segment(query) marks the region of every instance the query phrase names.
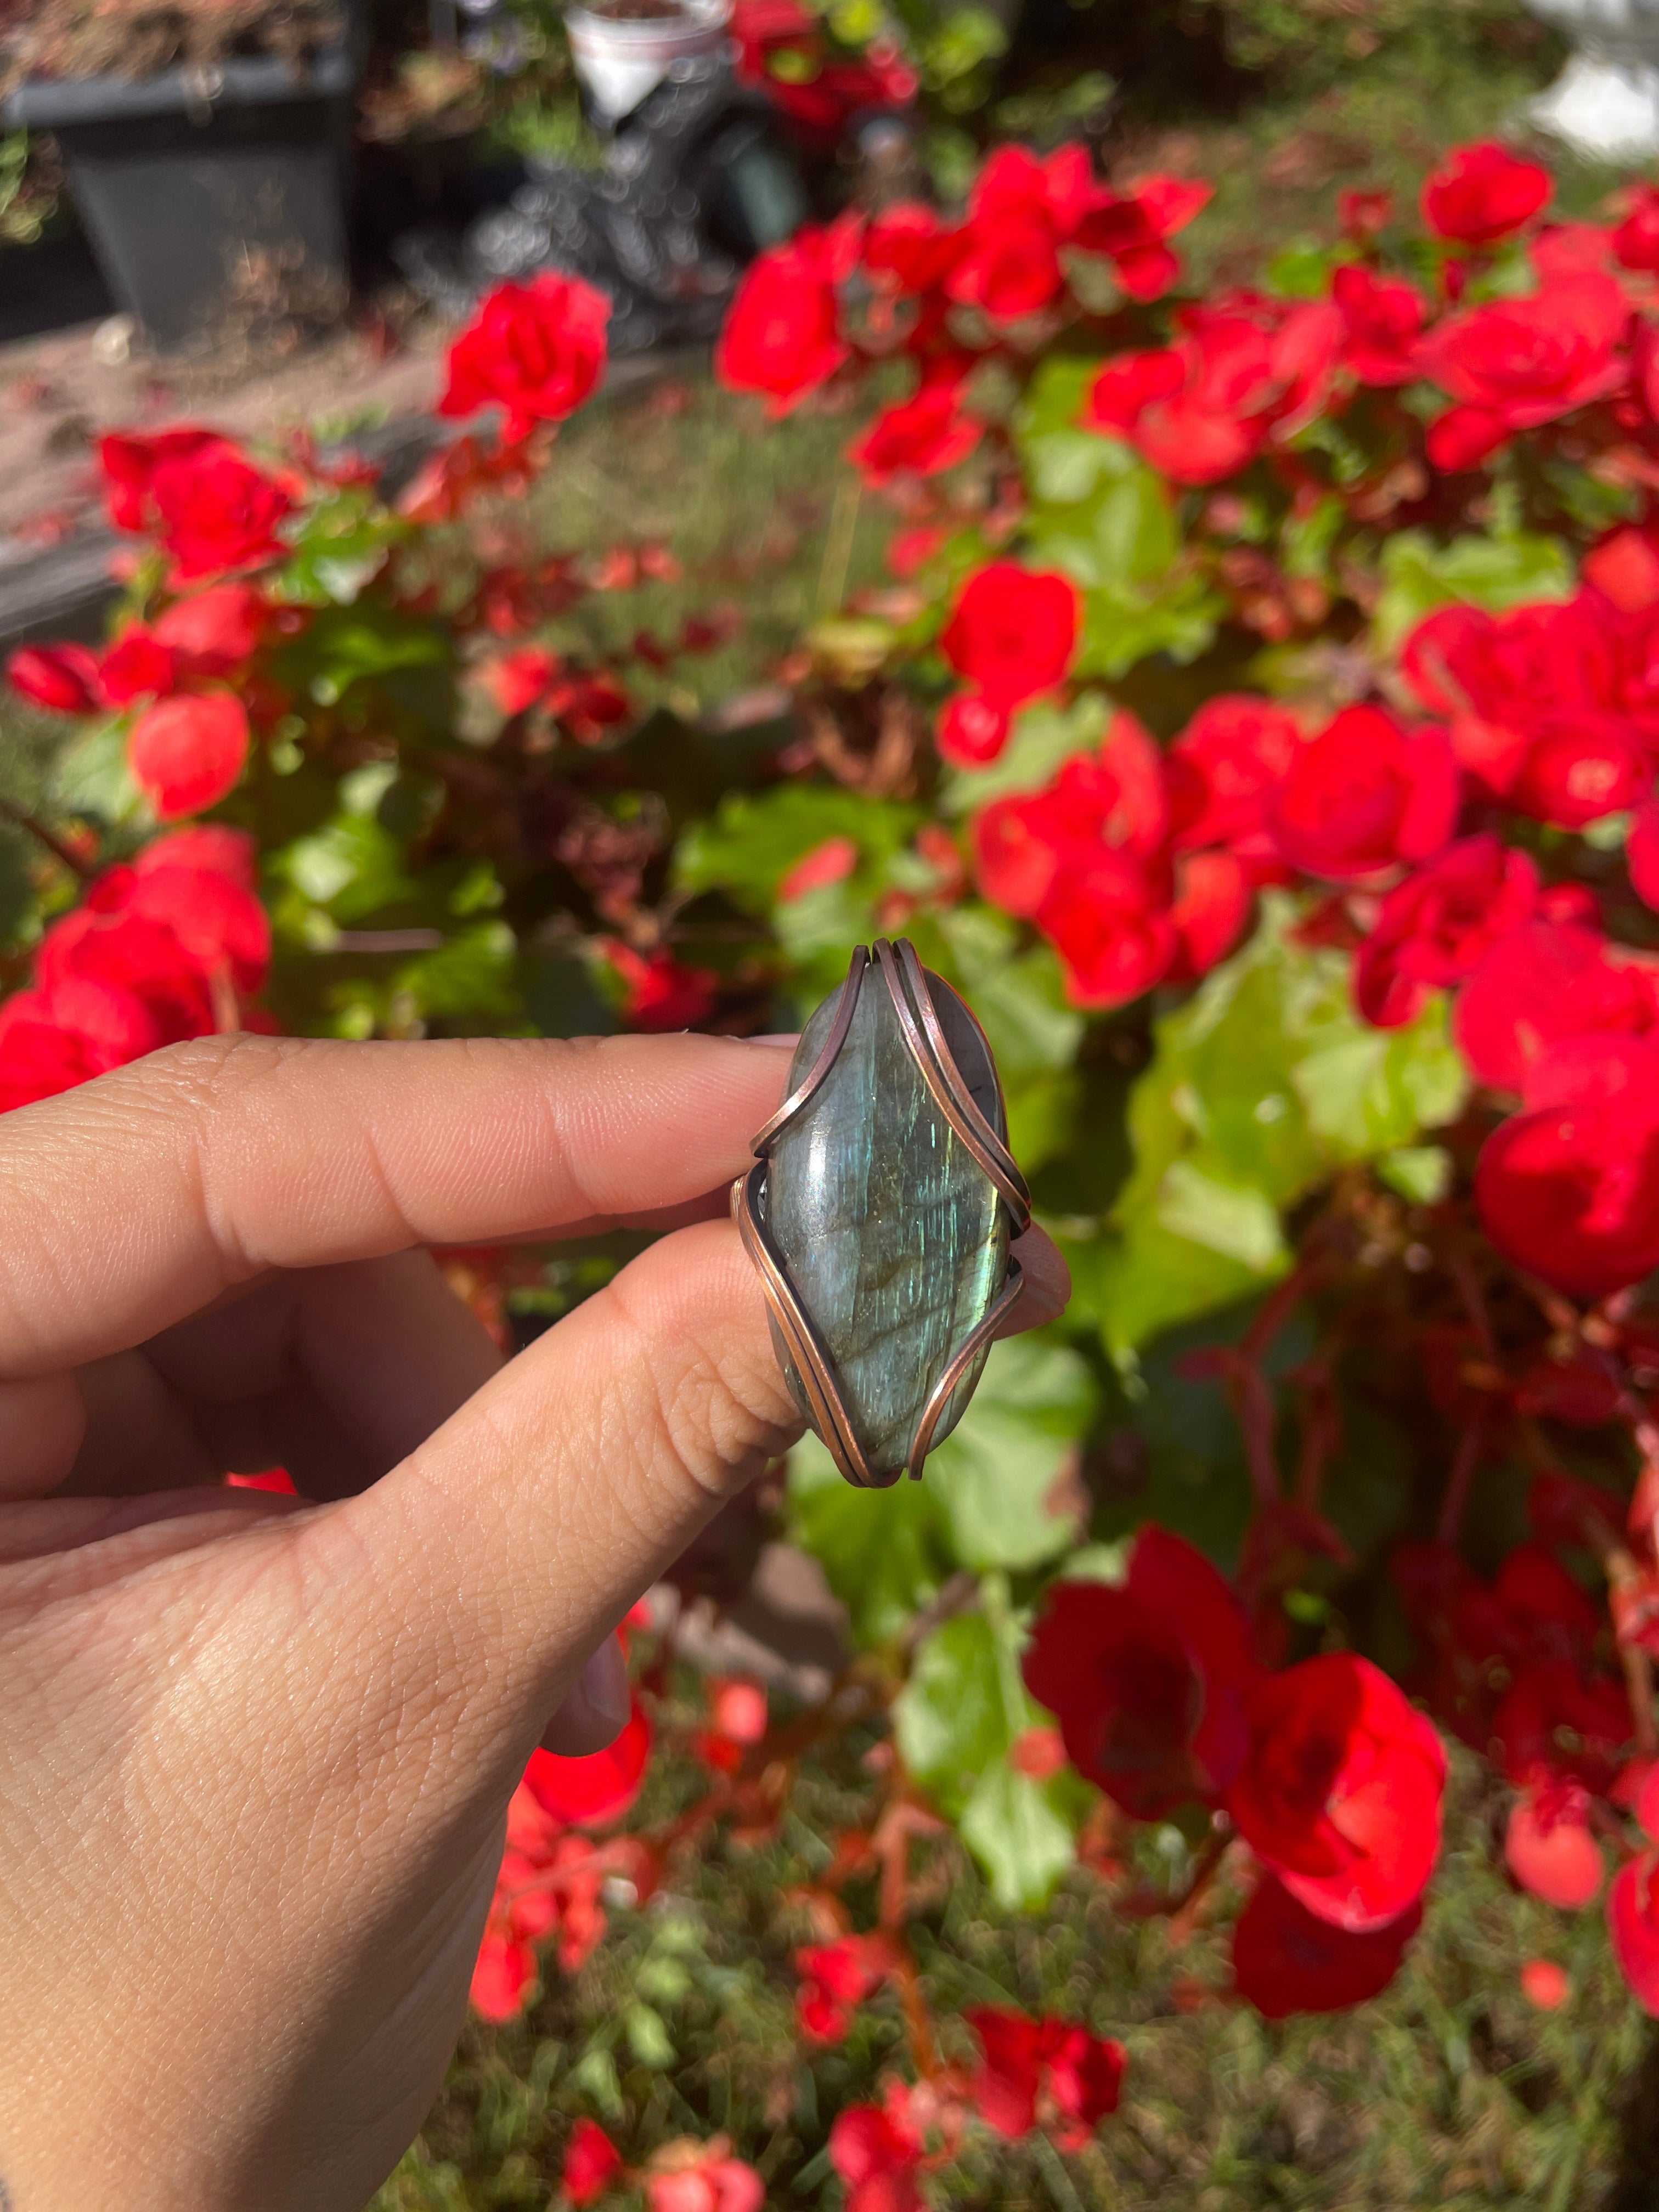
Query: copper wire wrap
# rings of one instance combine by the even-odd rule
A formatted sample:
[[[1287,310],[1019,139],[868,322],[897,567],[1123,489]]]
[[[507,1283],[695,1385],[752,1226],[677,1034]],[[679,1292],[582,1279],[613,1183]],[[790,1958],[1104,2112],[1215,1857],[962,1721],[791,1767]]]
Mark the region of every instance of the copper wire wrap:
[[[908,940],[883,940],[854,951],[835,1018],[822,1048],[803,1081],[757,1133],[752,1145],[757,1164],[732,1185],[731,1209],[805,1396],[815,1428],[846,1480],[860,1487],[888,1487],[906,1471],[918,1480],[951,1396],[1020,1297],[1024,1277],[1011,1256],[1001,1287],[986,1314],[947,1360],[919,1418],[905,1467],[874,1469],[858,1439],[835,1364],[811,1317],[803,1305],[766,1224],[764,1205],[768,1158],[777,1137],[793,1122],[821,1087],[847,1041],[861,992],[876,969],[890,998],[907,1046],[939,1113],[996,1190],[1009,1218],[1011,1237],[1022,1235],[1030,1221],[1030,1190],[1009,1150],[975,1101],[952,1055],[921,963]]]

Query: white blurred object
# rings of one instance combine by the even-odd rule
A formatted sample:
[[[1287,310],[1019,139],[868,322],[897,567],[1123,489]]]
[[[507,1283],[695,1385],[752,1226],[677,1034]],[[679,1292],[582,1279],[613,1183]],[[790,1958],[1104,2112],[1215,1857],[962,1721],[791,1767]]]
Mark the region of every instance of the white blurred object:
[[[680,0],[672,14],[655,17],[611,15],[575,5],[567,8],[566,26],[574,68],[602,121],[616,124],[627,116],[668,76],[675,61],[718,50],[726,39],[732,0]]]
[[[94,359],[102,366],[117,367],[128,361],[136,331],[135,319],[131,314],[117,313],[99,323],[88,343]]]
[[[1524,113],[1535,127],[1553,134],[1586,158],[1617,164],[1639,162],[1659,152],[1659,0],[1524,0],[1530,11],[1563,31],[1575,51],[1557,82],[1528,104]]]

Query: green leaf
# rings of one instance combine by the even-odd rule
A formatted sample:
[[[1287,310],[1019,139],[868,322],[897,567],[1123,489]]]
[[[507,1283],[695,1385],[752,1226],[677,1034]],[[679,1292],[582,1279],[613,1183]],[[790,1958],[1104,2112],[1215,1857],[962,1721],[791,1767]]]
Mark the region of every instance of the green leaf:
[[[1404,636],[1435,607],[1456,602],[1498,611],[1526,602],[1568,599],[1575,587],[1575,572],[1568,547],[1559,538],[1518,532],[1502,537],[1462,536],[1441,547],[1423,531],[1395,532],[1385,544],[1379,561],[1382,588],[1372,623],[1373,647],[1380,659],[1391,654]]]
[[[1453,1120],[1465,1095],[1466,1078],[1447,1035],[1444,1001],[1437,996],[1410,1025],[1383,1033],[1363,1023],[1351,1007],[1347,958],[1334,951],[1303,948],[1287,934],[1294,908],[1274,896],[1252,941],[1212,973],[1189,1002],[1157,1024],[1155,1059],[1133,1086],[1127,1118],[1135,1164],[1112,1212],[1110,1238],[1085,1252],[1088,1293],[1110,1350],[1121,1355],[1170,1324],[1234,1301],[1281,1273],[1290,1260],[1278,1218],[1340,1165],[1411,1147],[1421,1131]]]
[[[983,769],[952,769],[945,776],[939,799],[939,810],[948,817],[975,811],[1004,796],[1036,791],[1047,784],[1066,758],[1097,748],[1109,720],[1109,704],[1101,694],[1091,690],[1066,708],[1047,703],[1026,708],[1014,718],[1007,743],[996,761]]]
[[[1095,1395],[1088,1368],[1079,1354],[1022,1335],[994,1345],[975,1395],[957,1428],[931,1455],[926,1479],[943,1500],[949,1544],[957,1562],[973,1570],[1030,1568],[1064,1552],[1076,1534],[1076,1516],[1060,1491],[1078,1444],[1094,1416]]]
[[[860,1647],[878,1646],[898,1639],[917,1611],[934,1598],[953,1565],[945,1539],[944,1507],[936,1485],[904,1481],[882,1491],[860,1491],[846,1482],[822,1443],[809,1433],[790,1454],[786,1505],[791,1539],[819,1560],[833,1592],[846,1605],[854,1640]]]
[[[1450,1185],[1454,1165],[1449,1153],[1441,1146],[1401,1147],[1382,1156],[1376,1163],[1377,1173],[1385,1184],[1412,1203],[1435,1204],[1443,1198]]]
[[[314,834],[298,839],[272,857],[271,868],[314,907],[325,908],[335,921],[344,925],[415,896],[418,887],[404,872],[403,846],[370,812],[343,811]]]
[[[713,820],[693,823],[680,839],[673,866],[678,886],[694,892],[720,890],[752,911],[766,914],[772,906],[779,884],[799,860],[832,836],[848,836],[866,863],[879,863],[909,843],[923,817],[920,808],[864,797],[837,786],[786,782],[757,795],[728,793]]]
[[[433,951],[418,956],[399,969],[392,984],[394,993],[406,994],[418,1017],[461,1020],[508,1017],[519,1012],[520,1001],[514,984],[514,934],[505,921],[494,918],[459,933]]]
[[[1075,1859],[1076,1820],[1067,1815],[1060,1775],[1040,1781],[1014,1770],[1004,1757],[986,1767],[963,1810],[958,1823],[962,1837],[988,1877],[994,1903],[1006,1911],[1036,1911],[1043,1905]]]
[[[147,804],[128,767],[126,728],[118,720],[94,723],[69,740],[57,756],[48,787],[54,806],[64,812],[88,814],[111,824],[125,823],[144,813]]]
[[[1075,430],[1089,390],[1103,365],[1100,357],[1051,352],[1045,355],[1028,384],[1012,421],[1016,447],[1024,457],[1035,440],[1048,434]],[[1096,441],[1126,456],[1125,465],[1133,465],[1133,450],[1115,441],[1101,438]]]

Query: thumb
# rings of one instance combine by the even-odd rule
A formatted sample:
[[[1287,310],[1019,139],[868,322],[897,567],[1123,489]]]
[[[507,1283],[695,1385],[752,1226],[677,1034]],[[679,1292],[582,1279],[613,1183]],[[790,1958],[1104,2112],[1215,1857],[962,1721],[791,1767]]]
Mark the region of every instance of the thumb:
[[[515,1776],[586,1656],[712,1515],[800,1432],[771,1344],[760,1284],[732,1224],[724,1221],[684,1229],[659,1241],[507,1366],[379,1485],[339,1506],[373,1561],[378,1598],[398,1625],[398,1665],[423,1650],[447,1689],[441,1716],[422,1700],[422,1735],[452,1746],[461,1772],[486,1790]]]

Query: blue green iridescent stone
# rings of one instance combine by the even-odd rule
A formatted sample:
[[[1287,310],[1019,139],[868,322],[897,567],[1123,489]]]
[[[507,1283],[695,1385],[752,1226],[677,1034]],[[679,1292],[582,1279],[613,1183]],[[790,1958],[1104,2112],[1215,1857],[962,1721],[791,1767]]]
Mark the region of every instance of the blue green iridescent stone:
[[[833,1360],[854,1431],[874,1470],[883,1474],[905,1464],[919,1419],[940,1374],[1003,1287],[1009,1224],[997,1190],[939,1110],[909,1049],[882,973],[873,965],[864,976],[848,1034],[824,1082],[769,1150],[764,1209],[770,1236]],[[933,1003],[957,1068],[988,1122],[1006,1141],[1006,1117],[989,1048],[967,1008],[940,977],[927,975]],[[803,1081],[826,1040],[842,994],[837,990],[810,1018],[791,1066],[790,1089]],[[983,1364],[982,1353],[954,1389],[935,1433],[941,1439],[962,1415]],[[797,1407],[811,1419],[805,1396],[775,1322],[774,1342]]]

